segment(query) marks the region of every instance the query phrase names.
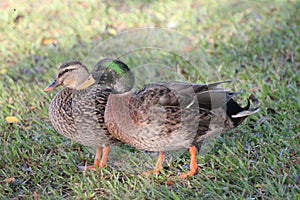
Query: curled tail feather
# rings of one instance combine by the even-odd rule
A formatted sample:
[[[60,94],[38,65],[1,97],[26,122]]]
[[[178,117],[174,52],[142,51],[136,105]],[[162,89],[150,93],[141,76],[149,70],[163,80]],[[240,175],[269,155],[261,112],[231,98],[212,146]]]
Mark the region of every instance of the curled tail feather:
[[[227,114],[231,119],[233,122],[234,126],[238,126],[239,124],[243,122],[243,120],[247,118],[248,116],[253,114],[259,111],[260,109],[260,107],[252,108],[250,108],[250,101],[248,98],[248,104],[244,108],[242,107],[236,102],[232,99],[229,100],[231,101],[228,101],[226,109]]]

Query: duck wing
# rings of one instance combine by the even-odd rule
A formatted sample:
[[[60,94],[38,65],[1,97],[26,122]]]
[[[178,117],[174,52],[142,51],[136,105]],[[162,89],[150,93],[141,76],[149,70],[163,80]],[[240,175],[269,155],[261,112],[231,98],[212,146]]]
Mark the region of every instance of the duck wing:
[[[232,96],[240,92],[230,92],[229,90],[218,87],[216,87],[220,84],[229,82],[231,81],[224,81],[220,82],[206,84],[195,84],[180,82],[160,82],[148,85],[137,93],[136,94],[136,98],[144,101],[147,97],[152,99],[152,103],[156,104],[156,103],[162,106],[178,106],[182,109],[191,108],[197,108],[210,110],[216,108],[222,107],[230,100]]]

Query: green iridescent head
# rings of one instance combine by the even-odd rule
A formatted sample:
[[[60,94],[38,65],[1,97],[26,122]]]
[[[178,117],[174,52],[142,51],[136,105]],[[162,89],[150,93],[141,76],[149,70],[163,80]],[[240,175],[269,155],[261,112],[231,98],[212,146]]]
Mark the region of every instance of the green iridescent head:
[[[88,79],[81,87],[82,88],[88,87],[90,85],[96,83],[94,84],[99,84],[103,85],[108,86],[114,89],[114,93],[122,93],[130,91],[132,89],[134,82],[134,76],[127,65],[124,63],[118,60],[107,58],[103,59],[101,59],[94,67],[91,73],[91,75]]]

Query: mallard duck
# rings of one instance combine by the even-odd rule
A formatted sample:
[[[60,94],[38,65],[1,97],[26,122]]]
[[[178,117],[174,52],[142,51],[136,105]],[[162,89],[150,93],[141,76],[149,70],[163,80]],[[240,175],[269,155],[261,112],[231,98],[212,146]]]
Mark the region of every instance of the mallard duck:
[[[96,154],[94,162],[94,166],[88,166],[88,168],[95,170],[95,167],[104,167],[107,161],[110,145],[118,143],[119,141],[111,136],[107,130],[104,121],[104,115],[107,99],[113,89],[105,85],[105,84],[109,85],[110,83],[116,85],[118,78],[112,79],[104,74],[102,74],[101,85],[97,84],[87,89],[80,90],[79,87],[90,75],[85,65],[78,61],[70,61],[59,66],[57,75],[53,82],[43,90],[47,92],[52,90],[59,86],[65,86],[65,88],[58,92],[52,100],[49,109],[49,117],[55,130],[62,135],[74,141],[90,147],[96,147]],[[109,59],[102,59],[93,67],[104,71],[107,67],[107,63],[111,63]],[[102,158],[100,162],[101,155]]]
[[[143,150],[160,152],[158,160],[154,169],[147,173],[157,173],[161,170],[165,151],[171,151],[188,148],[191,156],[190,169],[189,173],[181,174],[180,177],[185,177],[194,175],[198,168],[196,160],[196,144],[207,138],[224,132],[241,124],[246,117],[258,111],[259,108],[250,109],[250,102],[248,99],[248,105],[244,108],[231,98],[239,92],[231,92],[225,89],[218,87],[221,83],[231,82],[228,81],[207,84],[196,84],[180,82],[164,82],[149,84],[137,92],[130,91],[126,92],[118,91],[118,87],[112,87],[114,92],[109,95],[105,111],[105,124],[109,131],[114,137],[139,149]],[[89,77],[89,81],[83,82],[82,87],[85,88],[92,84],[97,82],[102,77],[97,77],[97,72]],[[119,80],[122,75],[114,72],[111,76]],[[118,64],[122,63],[122,69],[126,65],[118,60]],[[117,69],[117,65],[113,68]],[[128,81],[128,79],[123,80]]]

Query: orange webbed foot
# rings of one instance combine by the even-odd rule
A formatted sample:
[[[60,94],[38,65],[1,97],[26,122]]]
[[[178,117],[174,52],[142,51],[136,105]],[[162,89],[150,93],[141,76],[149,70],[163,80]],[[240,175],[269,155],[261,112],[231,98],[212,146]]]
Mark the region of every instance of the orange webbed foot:
[[[196,158],[197,148],[195,146],[191,146],[189,150],[191,158],[190,159],[190,171],[187,173],[183,173],[178,176],[181,178],[187,178],[188,176],[192,176],[197,173],[198,167]]]
[[[97,168],[104,168],[107,162],[108,158],[108,156],[110,148],[111,147],[107,146],[105,148],[104,146],[104,150],[102,147],[98,147],[96,150],[96,153],[94,161],[94,165],[88,166],[79,166],[80,169],[84,171],[86,171],[86,169],[89,169],[93,171],[97,171]],[[101,154],[102,156],[101,162],[100,163]],[[103,156],[102,154],[103,152]]]
[[[159,155],[159,156],[154,169],[146,172],[143,172],[143,174],[147,175],[156,174],[160,174],[160,170],[161,171],[163,167],[162,168],[162,164],[164,160],[165,154],[164,152],[160,152]]]

